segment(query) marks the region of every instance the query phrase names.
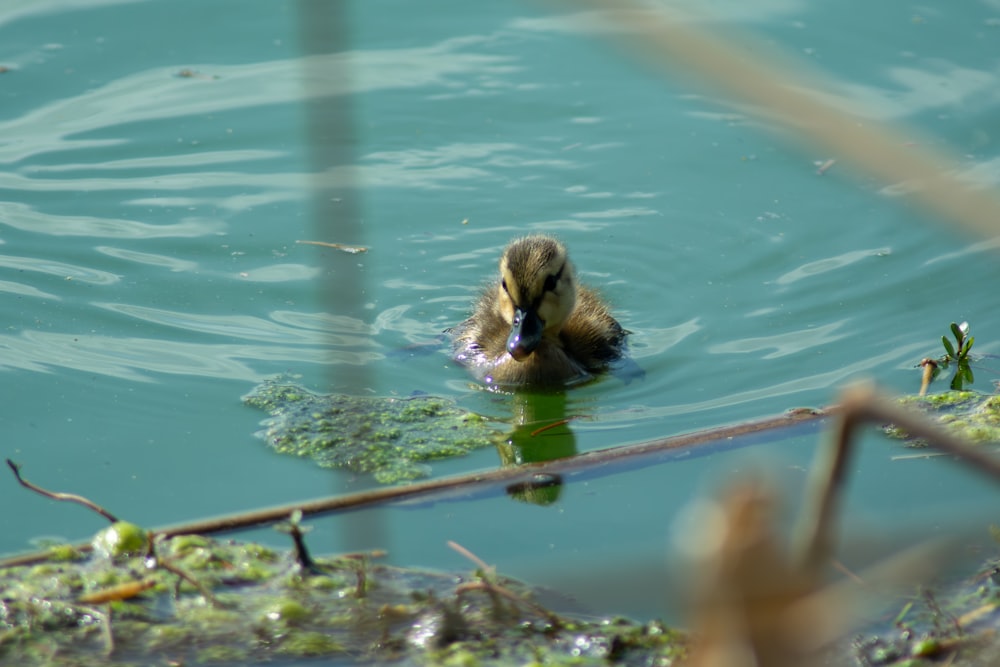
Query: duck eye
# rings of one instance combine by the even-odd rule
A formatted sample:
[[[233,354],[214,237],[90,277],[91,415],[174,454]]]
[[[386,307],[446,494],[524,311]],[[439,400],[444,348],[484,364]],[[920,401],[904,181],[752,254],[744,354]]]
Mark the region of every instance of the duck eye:
[[[544,291],[554,291],[556,287],[558,280],[558,275],[549,275],[546,279],[544,286]]]
[[[509,292],[506,279],[502,279],[502,280],[501,284],[504,291],[509,294]]]

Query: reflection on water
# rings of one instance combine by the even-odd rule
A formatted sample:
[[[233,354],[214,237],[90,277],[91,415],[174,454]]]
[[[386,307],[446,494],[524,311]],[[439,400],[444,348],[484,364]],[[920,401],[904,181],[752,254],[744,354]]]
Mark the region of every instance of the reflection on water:
[[[576,442],[566,411],[566,391],[548,393],[518,392],[512,396],[513,428],[504,442],[497,446],[501,465],[510,466],[554,460],[571,456],[577,453]],[[562,486],[558,476],[547,475],[528,483],[522,483],[508,489],[508,493],[515,499],[540,505],[552,504],[558,500]]]

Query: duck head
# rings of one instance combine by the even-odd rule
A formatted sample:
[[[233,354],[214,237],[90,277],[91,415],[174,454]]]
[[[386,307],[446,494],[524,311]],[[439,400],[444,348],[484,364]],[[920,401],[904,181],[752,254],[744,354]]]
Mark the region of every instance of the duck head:
[[[530,236],[513,241],[505,250],[500,261],[501,278],[498,301],[501,313],[511,327],[506,346],[508,352],[515,360],[522,361],[528,358],[545,337],[556,338],[576,305],[576,289],[572,266],[567,257],[565,247],[553,238],[545,236]]]

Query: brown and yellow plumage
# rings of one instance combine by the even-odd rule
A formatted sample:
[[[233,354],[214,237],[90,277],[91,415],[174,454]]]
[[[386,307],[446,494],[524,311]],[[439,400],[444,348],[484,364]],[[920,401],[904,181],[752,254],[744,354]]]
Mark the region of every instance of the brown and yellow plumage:
[[[500,260],[500,281],[485,290],[476,305],[472,316],[453,329],[455,358],[467,366],[481,379],[491,385],[510,386],[529,385],[550,387],[571,384],[587,379],[621,356],[627,333],[610,314],[606,306],[592,290],[578,284],[564,245],[550,236],[536,235],[513,240],[505,249]]]

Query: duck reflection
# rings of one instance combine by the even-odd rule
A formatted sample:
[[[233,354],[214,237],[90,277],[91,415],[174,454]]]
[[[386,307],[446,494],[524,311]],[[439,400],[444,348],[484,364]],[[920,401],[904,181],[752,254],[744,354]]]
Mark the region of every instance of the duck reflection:
[[[566,392],[541,393],[529,392],[518,392],[512,396],[513,416],[513,428],[504,442],[497,447],[502,467],[506,467],[553,460],[572,456],[577,453],[575,436],[570,426],[571,418],[566,415]],[[507,491],[515,499],[541,505],[551,504],[559,499],[563,479],[558,475],[546,473],[538,475],[533,479],[508,486]]]

